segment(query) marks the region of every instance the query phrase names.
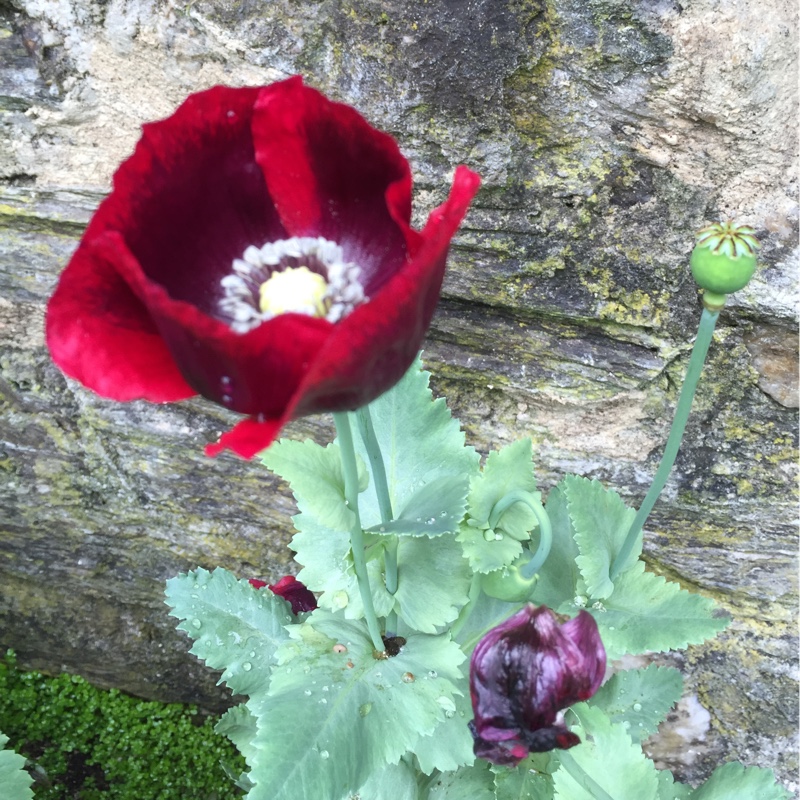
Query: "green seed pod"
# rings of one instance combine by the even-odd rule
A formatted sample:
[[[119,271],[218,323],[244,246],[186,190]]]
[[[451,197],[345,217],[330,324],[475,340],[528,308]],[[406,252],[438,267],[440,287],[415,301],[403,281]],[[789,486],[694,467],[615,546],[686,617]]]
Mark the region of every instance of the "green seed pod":
[[[530,578],[524,578],[520,571],[520,567],[530,559],[529,555],[520,559],[513,565],[493,571],[482,576],[481,586],[486,595],[508,602],[522,602],[529,599],[538,580],[537,573]]]
[[[756,268],[756,251],[761,247],[751,226],[736,225],[731,221],[709,225],[696,234],[696,245],[691,255],[690,262],[693,276],[698,285],[705,290],[706,306],[709,302],[720,307],[724,304],[724,295],[740,290],[748,283]]]

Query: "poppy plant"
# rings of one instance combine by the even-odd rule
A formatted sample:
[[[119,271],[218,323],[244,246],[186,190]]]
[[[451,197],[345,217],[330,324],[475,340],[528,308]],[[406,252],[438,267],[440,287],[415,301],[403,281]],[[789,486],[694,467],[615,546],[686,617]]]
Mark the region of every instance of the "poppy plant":
[[[102,395],[117,400],[177,401],[198,394],[247,416],[205,451],[212,456],[227,448],[248,459],[269,445],[287,421],[316,412],[353,410],[375,399],[400,379],[418,352],[439,296],[449,244],[479,186],[480,178],[465,167],[457,168],[449,199],[431,214],[422,232],[411,229],[411,176],[408,164],[391,137],[371,127],[353,108],[328,100],[297,77],[265,87],[240,88],[216,87],[189,97],[170,118],[146,125],[134,153],[116,172],[112,191],[96,211],[49,304],[46,323],[48,344],[55,363],[67,374]]]
[[[470,666],[470,691],[475,719],[469,723],[474,739],[474,755],[500,765],[515,765],[530,753],[571,748],[581,740],[565,726],[561,712],[569,706],[592,696],[600,686],[605,673],[606,655],[595,620],[585,610],[563,624],[549,607],[528,605],[486,634],[473,651]]]

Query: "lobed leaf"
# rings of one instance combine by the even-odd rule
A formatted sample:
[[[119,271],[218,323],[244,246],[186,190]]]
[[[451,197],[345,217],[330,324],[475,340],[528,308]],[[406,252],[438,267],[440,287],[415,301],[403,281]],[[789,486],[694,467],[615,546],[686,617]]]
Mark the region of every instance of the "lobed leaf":
[[[612,722],[622,724],[635,742],[639,742],[656,732],[658,726],[681,696],[683,682],[679,670],[651,665],[644,669],[628,670],[614,674],[597,692],[587,704],[602,710]]]
[[[298,532],[292,539],[291,546],[295,553],[295,560],[303,566],[297,578],[313,591],[321,593],[318,599],[318,606],[333,611],[342,610],[347,618],[358,619],[363,617],[363,606],[353,565],[349,532],[325,526],[310,515],[302,513],[292,518]],[[377,556],[366,561],[375,611],[378,616],[386,616],[393,607],[394,599],[386,590],[383,578],[382,543],[379,543]]]
[[[251,695],[265,690],[269,682],[269,671],[278,647],[288,639],[287,626],[291,626],[295,620],[288,603],[268,590],[256,590],[245,580],[239,580],[231,573],[219,567],[211,573],[203,568],[167,580],[166,603],[173,608],[169,614],[181,620],[177,627],[195,640],[190,652],[207,663],[211,668],[224,670],[221,678],[235,693]]]
[[[461,556],[461,549],[454,536],[446,534],[435,539],[421,539],[409,538],[401,539],[398,546],[398,587],[394,596],[397,612],[411,628],[424,633],[435,633],[436,629],[456,619],[460,609],[467,601],[470,582],[470,576],[467,564]]]
[[[504,511],[494,530],[489,528],[489,519],[496,504],[511,492],[517,490],[536,493],[536,484],[533,472],[531,439],[524,438],[488,455],[482,473],[473,477],[470,486],[467,520],[460,528],[458,538],[473,571],[483,573],[490,573],[512,563],[523,552],[520,542],[530,539],[530,531],[536,527],[536,518],[528,507],[521,503],[516,503]]]
[[[416,491],[406,506],[394,520],[370,527],[369,531],[384,534],[395,534],[433,537],[455,532],[464,516],[467,504],[468,480],[460,476],[445,476],[431,480]]]
[[[586,583],[586,592],[595,599],[602,599],[610,596],[614,589],[609,572],[625,540],[635,515],[634,511],[626,506],[617,493],[604,487],[596,480],[590,480],[574,475],[567,475],[562,483],[573,528],[575,541],[580,552],[575,560]],[[638,546],[634,548],[621,566],[621,571],[627,570],[636,563],[641,552],[641,533]]]
[[[33,781],[30,775],[24,770],[26,759],[12,750],[4,749],[8,741],[8,737],[0,733],[0,787],[2,787],[4,800],[32,800],[34,796],[31,787]]]
[[[646,571],[642,562],[637,562],[633,567],[619,575],[612,595],[599,604],[587,609],[596,619],[609,660],[617,659],[623,655],[683,648],[690,644],[697,644],[711,638],[727,625],[728,619],[713,616],[715,606],[711,600],[683,589],[678,585]]]
[[[339,447],[334,442],[323,447],[310,440],[298,441],[282,439],[261,454],[260,458],[267,467],[288,482],[301,512],[308,515],[321,525],[338,530],[350,531],[354,520],[352,511],[346,507],[344,492],[344,481]],[[360,493],[367,488],[369,478],[363,459],[357,458]]]
[[[495,792],[495,800],[553,800],[554,794],[554,786],[551,776],[537,771],[530,767],[530,759],[526,759],[516,767],[499,767],[494,770]]]
[[[658,800],[689,800],[692,796],[693,790],[691,786],[675,781],[674,777],[668,769],[658,770]]]
[[[436,726],[432,733],[421,738],[414,747],[421,772],[431,775],[435,769],[444,772],[453,771],[462,766],[471,765],[475,760],[473,752],[473,738],[467,725],[472,716],[472,710],[467,681],[463,680],[463,694],[454,696],[454,708],[445,711],[445,719]]]
[[[418,800],[418,788],[415,773],[402,761],[397,764],[388,764],[371,774],[368,780],[355,793],[347,792],[342,800],[406,800]]]
[[[710,778],[693,792],[689,796],[691,800],[757,800],[788,800],[789,796],[788,792],[776,783],[773,770],[755,767],[746,767],[738,762],[730,762],[715,769]]]
[[[478,471],[479,457],[474,448],[465,445],[465,438],[457,420],[453,419],[443,399],[433,399],[429,386],[430,374],[422,369],[421,359],[417,358],[404,377],[390,390],[371,403],[369,408],[375,432],[383,457],[392,508],[395,514],[408,507],[417,492],[439,478],[454,478],[467,481]],[[360,498],[360,514],[365,527],[380,526],[381,520],[374,481]],[[424,519],[435,518],[444,511],[451,516],[458,513],[453,503],[445,503],[437,509],[431,509]],[[369,461],[361,436],[355,436],[355,446],[360,456]]]
[[[456,771],[442,773],[427,782],[427,795],[422,795],[428,800],[495,800],[494,785],[494,777],[487,761],[479,760],[473,765],[462,767]]]
[[[433,731],[453,705],[462,677],[459,667],[465,657],[448,636],[411,635],[397,656],[377,660],[365,624],[317,610],[304,624],[291,627],[292,638],[278,652],[279,665],[273,669],[269,692],[249,701],[249,708],[259,718],[251,778],[257,784],[248,796],[249,800],[293,800],[297,797],[336,800],[364,785],[374,772],[397,761]]]
[[[571,729],[581,737],[582,743],[568,751],[569,760],[563,755],[561,767],[553,774],[555,800],[596,800],[592,782],[600,787],[611,798],[635,798],[639,800],[658,800],[658,775],[653,763],[646,758],[638,744],[634,744],[622,724],[613,724],[601,709],[581,703],[570,710],[571,716],[578,719],[579,724]],[[577,764],[578,770],[573,771],[569,769],[571,759]],[[590,781],[585,780],[584,776],[588,776]]]

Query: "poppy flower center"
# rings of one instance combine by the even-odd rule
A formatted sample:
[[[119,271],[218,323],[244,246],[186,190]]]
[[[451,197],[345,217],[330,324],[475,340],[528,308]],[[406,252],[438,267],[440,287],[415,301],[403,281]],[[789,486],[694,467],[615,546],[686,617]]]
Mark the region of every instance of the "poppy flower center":
[[[359,280],[360,269],[356,264],[345,262],[340,245],[323,238],[295,237],[268,243],[260,248],[250,245],[241,258],[233,261],[233,273],[224,277],[221,282],[224,294],[219,303],[219,309],[232,329],[239,333],[245,333],[279,314],[296,313],[323,318],[335,324],[367,299]]]

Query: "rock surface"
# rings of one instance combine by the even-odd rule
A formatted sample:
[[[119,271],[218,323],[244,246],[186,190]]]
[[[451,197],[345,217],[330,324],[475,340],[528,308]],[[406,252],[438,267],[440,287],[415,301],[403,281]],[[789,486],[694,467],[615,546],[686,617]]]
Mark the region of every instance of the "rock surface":
[[[163,580],[190,567],[223,565],[242,575],[276,578],[289,568],[291,497],[266,470],[227,457],[205,460],[201,448],[231,422],[228,413],[198,400],[169,407],[105,402],[63,377],[48,359],[41,326],[46,299],[120,160],[132,151],[143,122],[169,114],[187,93],[216,84],[260,84],[298,72],[329,95],[355,105],[378,126],[394,134],[414,166],[418,221],[443,197],[453,165],[465,162],[482,174],[485,185],[455,244],[443,298],[426,346],[426,361],[472,442],[483,452],[526,434],[534,440],[543,489],[569,470],[611,483],[633,505],[643,497],[666,437],[700,307],[686,266],[694,229],[728,215],[755,226],[764,244],[759,273],[723,312],[679,462],[648,526],[645,549],[650,568],[716,599],[734,620],[723,636],[680,657],[688,695],[674,716],[679,723],[652,745],[656,756],[687,780],[702,780],[721,759],[774,767],[788,788],[797,791],[796,579],[797,285],[797,10],[788,0],[562,0],[386,0],[274,0],[198,0],[185,4],[150,0],[0,0],[0,645],[14,647],[25,664],[53,672],[64,668],[144,696],[199,701],[214,708],[225,701],[211,676],[188,655],[162,604]],[[328,419],[306,419],[286,431],[292,437],[329,437]]]

